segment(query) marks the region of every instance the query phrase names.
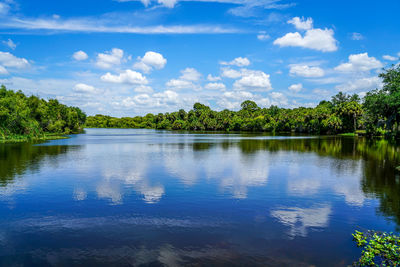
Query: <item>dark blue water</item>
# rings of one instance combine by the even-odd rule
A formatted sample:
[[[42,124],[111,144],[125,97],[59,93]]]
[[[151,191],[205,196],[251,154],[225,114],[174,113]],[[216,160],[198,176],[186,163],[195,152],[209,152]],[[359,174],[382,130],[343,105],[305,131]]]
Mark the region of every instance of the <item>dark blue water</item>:
[[[87,129],[86,134],[76,135],[64,140],[57,140],[41,144],[0,144],[0,266],[278,266],[345,266],[357,259],[361,251],[353,244],[351,233],[355,230],[373,229],[396,232],[400,216],[400,179],[394,168],[399,164],[399,147],[382,140],[368,140],[360,138],[275,136],[248,134],[197,134],[162,131],[125,129]]]

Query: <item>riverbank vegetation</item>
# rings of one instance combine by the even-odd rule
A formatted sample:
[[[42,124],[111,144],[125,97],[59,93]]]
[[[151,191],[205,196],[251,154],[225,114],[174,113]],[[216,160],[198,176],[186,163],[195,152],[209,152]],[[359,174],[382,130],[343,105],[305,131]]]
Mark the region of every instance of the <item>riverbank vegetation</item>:
[[[176,112],[169,113],[149,114],[143,116],[117,118],[103,115],[91,116],[87,118],[86,127],[101,128],[143,128],[177,130],[239,131],[292,132],[314,134],[342,134],[355,135],[353,134],[384,135],[394,137],[399,137],[400,129],[400,68],[398,64],[380,74],[383,81],[383,87],[367,93],[365,97],[361,100],[357,94],[349,95],[341,92],[334,96],[328,101],[321,101],[315,108],[308,108],[302,107],[291,109],[280,108],[272,105],[268,108],[261,108],[253,101],[248,100],[243,102],[239,111],[232,111],[228,110],[216,111],[201,103],[195,103],[192,110],[188,112],[182,109]]]
[[[224,131],[291,132],[311,134],[344,134],[350,136],[364,134],[377,136],[400,137],[400,66],[396,64],[379,75],[383,82],[383,88],[368,92],[362,100],[357,94],[349,95],[341,92],[334,96],[328,101],[322,101],[314,108],[301,107],[290,109],[271,106],[267,108],[261,108],[253,101],[247,100],[242,103],[240,111],[231,111],[226,109],[221,111],[214,111],[210,107],[200,103],[195,103],[192,110],[188,112],[182,109],[176,112],[153,114],[142,116],[117,118],[103,115],[97,115],[86,118],[86,114],[76,107],[68,107],[53,99],[47,101],[36,96],[27,96],[20,91],[16,92],[6,89],[3,85],[0,89],[0,140],[24,141],[30,139],[48,139],[65,134],[82,132],[83,127],[102,128],[139,128],[204,131]]]
[[[7,90],[5,86],[1,86],[0,91],[0,142],[15,141],[13,142],[32,140],[44,140],[61,138],[61,135],[81,132],[86,119],[86,114],[76,107],[69,107],[60,103],[55,99],[51,99],[47,101],[36,96],[27,96],[20,91],[15,92],[11,90]]]

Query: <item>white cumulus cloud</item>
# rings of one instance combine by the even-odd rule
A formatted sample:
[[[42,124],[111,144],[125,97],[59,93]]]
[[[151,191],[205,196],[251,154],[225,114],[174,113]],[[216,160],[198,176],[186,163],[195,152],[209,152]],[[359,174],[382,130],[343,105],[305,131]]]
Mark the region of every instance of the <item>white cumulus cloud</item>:
[[[122,49],[114,48],[109,52],[103,53],[99,53],[97,56],[97,60],[96,65],[101,68],[106,69],[111,68],[111,67],[120,65],[124,54],[124,52]]]
[[[221,83],[213,82],[215,83],[209,83],[205,85],[205,89],[214,90],[225,90],[226,88],[225,84]]]
[[[292,64],[291,66],[290,64],[290,71],[289,71],[291,75],[299,76],[304,77],[321,77],[325,74],[323,69],[317,66],[312,66],[296,64]]]
[[[185,69],[181,71],[181,76],[177,79],[172,79],[167,82],[165,85],[171,89],[179,90],[184,89],[190,89],[197,90],[201,89],[197,82],[199,81],[201,77],[201,73],[196,70],[197,69],[191,68],[185,68]]]
[[[251,92],[243,91],[234,91],[232,92],[225,92],[223,95],[223,97],[225,97],[229,99],[239,100],[246,99],[252,99],[254,97],[252,93]]]
[[[337,50],[337,42],[333,35],[334,35],[334,31],[331,29],[324,28],[326,29],[314,28],[312,26],[313,22],[311,18],[304,20],[296,17],[288,21],[288,23],[295,25],[296,28],[300,30],[306,30],[304,35],[298,32],[291,32],[277,39],[273,43],[274,45],[278,45],[282,47],[299,47],[311,49],[324,52],[331,52]]]
[[[201,77],[201,73],[199,73],[196,69],[192,68],[187,68],[183,70],[182,69],[180,79],[184,80],[193,81],[198,81]]]
[[[300,92],[303,88],[303,85],[300,83],[296,83],[298,84],[293,84],[288,87],[288,89],[292,92],[296,93]]]
[[[335,67],[335,70],[342,72],[364,72],[383,67],[383,64],[378,60],[374,57],[370,57],[369,58],[368,53],[362,53],[358,54],[353,54],[348,57],[348,62],[339,65],[339,66]]]
[[[290,24],[294,25],[296,29],[301,30],[308,30],[313,28],[313,19],[311,18],[307,18],[305,21],[304,17],[300,18],[301,17],[295,17],[286,22],[288,22]]]
[[[73,89],[75,92],[84,93],[94,93],[96,90],[94,86],[93,88],[93,86],[82,83],[79,83],[75,85]]]
[[[153,96],[157,99],[159,104],[173,105],[179,102],[179,94],[175,92],[170,90],[166,90],[166,91],[154,94]]]
[[[369,91],[374,89],[379,88],[382,86],[382,81],[379,77],[375,76],[373,77],[367,77],[351,80],[345,83],[341,84],[335,87],[340,91],[347,92],[352,92]]]
[[[217,76],[213,76],[210,74],[208,74],[207,79],[208,81],[215,82],[221,80],[221,77]]]
[[[226,92],[221,96],[223,97],[218,99],[217,103],[220,107],[232,110],[235,109],[239,109],[242,101],[254,99],[254,95],[252,93],[245,91],[235,91],[233,92]]]
[[[179,103],[181,103],[181,98],[179,94],[175,92],[170,90],[165,90],[167,91],[156,93],[150,95],[146,93],[139,94],[132,97],[127,97],[121,101],[121,105],[128,108],[133,107],[147,108],[162,107],[175,106]]]
[[[177,2],[177,0],[157,0],[158,3],[163,5],[164,6],[169,8],[173,8]],[[141,0],[146,2],[149,0]]]
[[[141,105],[148,105],[152,103],[153,99],[147,94],[141,94],[134,96],[133,99],[134,100],[136,104]]]
[[[241,72],[241,77],[240,79],[235,81],[233,85],[234,89],[237,90],[248,90],[263,91],[267,91],[272,90],[272,88],[270,80],[270,75],[258,70],[251,70],[243,69]]]
[[[271,105],[283,106],[287,106],[288,104],[288,100],[286,96],[282,93],[278,92],[273,92],[269,94],[272,99]]]
[[[221,65],[231,65],[235,66],[242,67],[250,65],[250,62],[248,58],[244,57],[238,57],[229,62],[225,62],[225,61],[220,62]]]
[[[329,52],[336,51],[337,49],[336,41],[333,36],[334,32],[330,29],[312,29],[307,31],[303,37],[299,32],[288,33],[284,36],[275,40],[273,44],[283,47],[289,46],[307,48],[324,52]]]
[[[73,58],[78,61],[82,61],[88,59],[88,56],[84,51],[80,50],[78,51],[77,51],[73,54]]]
[[[101,80],[107,82],[114,83],[118,83],[123,84],[121,83],[129,84],[144,85],[148,84],[148,82],[147,78],[140,73],[132,70],[127,69],[119,74],[120,75],[114,75],[110,73],[109,72],[102,76],[101,75]]]
[[[154,91],[152,87],[145,85],[140,85],[134,88],[134,92],[139,93],[147,93],[145,94],[153,93],[153,91]]]
[[[185,80],[179,79],[170,79],[166,84],[166,86],[177,90],[186,89],[193,89],[195,88],[195,84],[193,82]]]
[[[23,58],[19,58],[8,52],[0,52],[0,65],[2,65],[4,67],[15,68],[19,69],[23,69],[29,67],[30,65],[27,59]]]
[[[155,52],[151,51],[147,51],[143,57],[138,57],[138,61],[134,64],[134,68],[142,70],[144,73],[148,73],[154,69],[160,69],[164,68],[167,62],[167,61],[163,56],[162,54]]]
[[[252,100],[256,102],[259,106],[266,107],[271,105],[271,102],[269,98],[264,97],[260,95],[254,94],[250,92],[241,90],[242,91],[230,91],[224,92],[221,96],[217,101],[217,103],[219,107],[228,109],[232,110],[236,109],[240,109],[240,105],[243,101],[248,100]]]
[[[234,79],[241,77],[241,72],[230,68],[222,68],[221,71],[222,71],[221,76],[224,77]]]

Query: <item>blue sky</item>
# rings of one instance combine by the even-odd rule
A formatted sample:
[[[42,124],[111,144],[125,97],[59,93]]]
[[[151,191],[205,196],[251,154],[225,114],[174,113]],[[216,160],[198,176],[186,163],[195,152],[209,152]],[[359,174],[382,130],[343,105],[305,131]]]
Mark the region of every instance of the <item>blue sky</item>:
[[[56,98],[65,104],[78,106],[91,115],[99,113],[117,116],[130,116],[173,111],[183,108],[189,110],[195,102],[202,102],[218,110],[239,108],[242,101],[249,99],[256,101],[262,107],[277,105],[282,107],[315,106],[320,100],[328,99],[339,91],[364,95],[367,91],[382,86],[378,74],[383,68],[399,62],[400,52],[400,23],[398,16],[400,9],[400,1],[357,1],[225,0],[154,0],[38,1],[4,0],[0,3],[0,82],[10,88],[47,98]]]

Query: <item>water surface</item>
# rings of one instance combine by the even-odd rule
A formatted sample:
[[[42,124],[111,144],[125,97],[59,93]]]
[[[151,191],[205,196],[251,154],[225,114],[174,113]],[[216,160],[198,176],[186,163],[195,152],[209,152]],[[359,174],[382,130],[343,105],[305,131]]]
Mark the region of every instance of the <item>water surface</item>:
[[[87,129],[85,134],[77,135],[65,140],[56,140],[41,144],[0,144],[0,265],[5,266],[241,266],[347,266],[359,256],[360,250],[353,244],[351,234],[355,229],[397,230],[400,222],[400,179],[394,168],[400,164],[399,147],[382,140],[369,140],[362,138],[295,136],[274,136],[251,134],[219,134],[177,133],[164,131],[125,129]]]

